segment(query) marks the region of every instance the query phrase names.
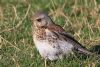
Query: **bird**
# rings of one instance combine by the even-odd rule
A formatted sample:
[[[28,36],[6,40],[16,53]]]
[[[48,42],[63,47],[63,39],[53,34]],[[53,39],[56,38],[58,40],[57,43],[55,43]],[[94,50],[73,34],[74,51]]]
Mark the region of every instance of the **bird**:
[[[33,24],[32,23],[32,28],[33,40],[36,47],[39,52],[39,54],[40,54],[42,58],[53,61],[56,60],[61,59],[65,56],[67,56],[72,53],[76,52],[78,53],[82,53],[87,55],[91,55],[93,53],[91,52],[85,47],[81,44],[64,30],[60,25],[55,24],[48,14],[49,13],[47,13],[43,11],[37,11],[32,17],[31,19]]]

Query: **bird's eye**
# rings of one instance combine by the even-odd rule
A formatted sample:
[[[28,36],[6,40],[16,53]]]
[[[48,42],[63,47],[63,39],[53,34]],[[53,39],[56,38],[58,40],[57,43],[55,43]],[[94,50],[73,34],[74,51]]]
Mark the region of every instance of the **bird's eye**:
[[[39,22],[41,22],[42,19],[38,18],[40,19],[35,19]]]

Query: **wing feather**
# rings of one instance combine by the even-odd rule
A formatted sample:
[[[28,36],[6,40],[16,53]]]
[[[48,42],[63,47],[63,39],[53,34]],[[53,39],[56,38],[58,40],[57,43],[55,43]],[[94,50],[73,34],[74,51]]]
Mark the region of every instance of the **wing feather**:
[[[71,41],[69,42],[74,46],[74,50],[81,52],[85,54],[89,54],[87,55],[93,54],[89,51],[88,50],[88,49],[81,44],[75,39],[73,38],[75,37],[73,37],[67,33],[65,31],[61,26],[54,24],[49,27],[47,28],[49,29],[54,33],[59,36],[60,35],[67,41]],[[60,38],[61,37],[59,37],[59,38]]]

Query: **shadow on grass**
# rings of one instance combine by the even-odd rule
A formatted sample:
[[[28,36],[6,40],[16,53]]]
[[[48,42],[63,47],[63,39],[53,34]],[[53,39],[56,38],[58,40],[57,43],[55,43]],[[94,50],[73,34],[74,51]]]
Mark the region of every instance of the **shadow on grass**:
[[[100,54],[100,45],[94,45],[96,46],[92,46],[90,49],[90,51],[95,53]]]

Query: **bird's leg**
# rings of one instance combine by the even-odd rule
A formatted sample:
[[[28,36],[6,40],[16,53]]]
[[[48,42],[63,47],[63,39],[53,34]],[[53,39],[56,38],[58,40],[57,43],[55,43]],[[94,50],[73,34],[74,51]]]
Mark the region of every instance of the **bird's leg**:
[[[45,67],[47,67],[47,59],[44,59],[45,65]]]

